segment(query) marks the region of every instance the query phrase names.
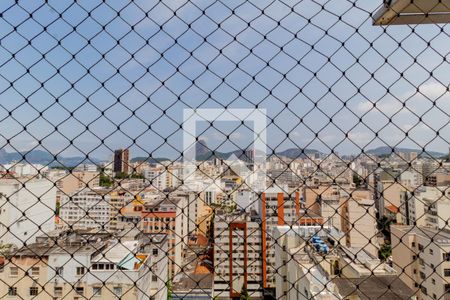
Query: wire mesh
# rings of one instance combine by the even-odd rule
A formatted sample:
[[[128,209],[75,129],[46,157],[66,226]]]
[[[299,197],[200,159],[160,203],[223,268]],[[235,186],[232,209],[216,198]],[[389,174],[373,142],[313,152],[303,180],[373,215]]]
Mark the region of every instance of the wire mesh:
[[[7,299],[422,299],[448,299],[450,288],[450,233],[448,225],[450,201],[449,28],[445,23],[450,7],[448,0],[413,1],[313,0],[162,0],[2,0],[0,6],[0,297]]]

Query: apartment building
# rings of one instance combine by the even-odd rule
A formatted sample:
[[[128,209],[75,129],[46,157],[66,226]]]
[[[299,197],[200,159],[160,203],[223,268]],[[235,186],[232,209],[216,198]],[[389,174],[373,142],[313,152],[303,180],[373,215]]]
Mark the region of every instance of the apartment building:
[[[151,233],[155,234],[162,233],[168,235],[168,254],[170,275],[173,276],[178,273],[182,266],[182,257],[183,249],[188,245],[190,236],[188,231],[189,215],[185,210],[188,200],[187,195],[183,196],[179,195],[178,197],[160,195],[144,204],[144,209],[141,213],[141,220],[139,226],[140,230],[145,233]],[[195,216],[193,221],[195,224]]]
[[[11,244],[20,247],[35,241],[36,236],[55,229],[56,189],[54,183],[44,178],[40,179],[20,178],[15,179],[0,179],[0,244]]]
[[[92,189],[87,188],[69,195],[62,195],[59,214],[59,228],[86,229],[91,229],[95,228],[99,229],[114,230],[122,229],[126,225],[120,222],[120,209],[133,200],[133,196],[129,193],[119,190],[115,190],[100,188]]]
[[[62,171],[59,170],[51,172],[59,172],[60,174],[55,180],[58,191],[63,195],[68,195],[85,188],[89,188],[91,189],[99,187],[99,172],[95,171],[74,170],[72,171]]]
[[[414,189],[422,185],[424,181],[423,178],[422,174],[420,173],[412,167],[412,168],[403,171],[400,175],[400,181],[401,185],[406,187],[410,187]]]
[[[119,149],[114,151],[113,164],[113,172],[116,174],[121,173],[125,174],[129,174],[130,172],[130,158],[129,149]]]
[[[375,257],[377,257],[379,247],[377,233],[378,234],[374,200],[372,198],[368,190],[354,190],[349,196],[342,205],[341,214],[342,230],[346,235],[346,246],[354,248],[363,248],[369,253]]]
[[[344,238],[344,234],[332,226],[328,225],[296,226],[277,226],[274,232],[274,237],[277,241],[275,248],[276,256],[275,267],[277,271],[276,274],[276,299],[287,299],[288,291],[293,288],[293,285],[298,283],[292,281],[288,281],[288,273],[293,271],[292,269],[288,269],[288,262],[294,257],[290,254],[298,254],[296,250],[300,245],[304,245],[314,236],[319,236],[326,240],[329,238],[336,244]],[[306,264],[305,266],[308,270],[313,267],[312,263],[308,256],[306,261],[300,258],[302,257],[297,257]],[[305,276],[312,276],[315,278],[312,274],[317,271],[312,270],[311,274],[302,273]],[[293,299],[293,293],[290,298]]]
[[[329,190],[325,190],[322,194],[318,195],[318,202],[320,206],[321,210],[321,215],[323,219],[324,224],[330,226],[337,228],[339,231],[341,228],[341,216],[340,214],[341,200],[339,188],[334,186],[330,186]]]
[[[12,175],[17,178],[24,177],[28,177],[41,175],[46,173],[49,169],[49,168],[50,167],[39,164],[35,164],[21,163],[16,162],[14,163],[0,165],[0,170]]]
[[[261,219],[255,211],[248,213],[243,212],[227,213],[219,211],[216,215],[214,226],[214,272],[213,299],[230,299],[239,298],[244,290],[247,292],[250,299],[263,299],[263,275],[264,277],[262,253],[263,247],[261,231]]]
[[[92,232],[85,231],[79,232],[54,231],[38,238],[36,242],[20,249],[16,252],[6,261],[0,277],[4,284],[0,285],[0,297],[10,299],[41,299],[45,300],[64,299],[116,299],[135,300],[152,299],[167,299],[167,258],[165,254],[167,249],[166,237],[162,235],[150,235],[140,236],[133,232],[128,231],[127,235],[113,236],[109,234],[96,231]]]
[[[271,187],[261,194],[261,199],[257,203],[257,210],[261,218],[262,248],[263,287],[275,289],[275,276],[276,272],[275,265],[275,246],[277,242],[274,238],[274,231],[277,225],[293,225],[301,221],[300,194],[296,192],[290,194],[285,191],[287,190],[277,187]]]
[[[402,224],[407,225],[411,225],[426,226],[436,228],[449,228],[446,221],[450,219],[450,186],[444,186],[437,187],[427,186],[423,186],[412,192],[403,192],[401,195],[401,200],[400,211]]]
[[[393,267],[397,270],[399,277],[408,287],[416,292],[418,300],[447,299],[450,297],[450,233],[447,229],[441,230],[420,226],[394,225],[391,228],[391,236]]]

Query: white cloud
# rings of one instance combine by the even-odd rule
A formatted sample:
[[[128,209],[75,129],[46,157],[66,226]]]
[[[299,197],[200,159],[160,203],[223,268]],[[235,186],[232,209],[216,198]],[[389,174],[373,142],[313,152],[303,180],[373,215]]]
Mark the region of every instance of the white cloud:
[[[450,92],[447,91],[447,87],[446,87],[439,83],[435,82],[432,82],[421,85],[419,88],[420,94],[417,94],[427,98],[433,100],[437,99],[441,97],[446,97],[450,96]]]
[[[374,134],[370,132],[365,132],[360,131],[356,132],[351,132],[348,134],[348,138],[355,143],[360,146],[362,146],[362,144],[366,144],[371,141],[374,137]]]
[[[400,101],[393,98],[386,98],[376,102],[376,106],[374,108],[373,102],[369,101],[360,102],[357,106],[357,111],[361,113],[362,114],[373,111],[373,112],[377,112],[379,111],[386,115],[391,116],[396,113],[400,111],[401,113],[403,110],[403,105]]]

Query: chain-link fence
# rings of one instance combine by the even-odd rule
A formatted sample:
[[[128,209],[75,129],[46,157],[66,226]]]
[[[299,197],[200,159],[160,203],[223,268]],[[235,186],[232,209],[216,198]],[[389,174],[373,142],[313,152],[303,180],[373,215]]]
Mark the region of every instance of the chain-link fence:
[[[450,299],[450,117],[449,17],[449,0],[164,0],[1,0],[0,9],[0,299],[445,299]]]

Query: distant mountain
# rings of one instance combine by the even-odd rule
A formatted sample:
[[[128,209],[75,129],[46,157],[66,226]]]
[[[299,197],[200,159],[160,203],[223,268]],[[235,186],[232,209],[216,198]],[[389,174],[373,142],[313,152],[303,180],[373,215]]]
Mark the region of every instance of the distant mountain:
[[[248,153],[244,150],[240,149],[229,152],[223,152],[215,150],[211,150],[208,146],[204,140],[199,140],[196,144],[196,160],[201,161],[209,160],[215,158],[223,159],[227,160],[230,156],[234,155],[238,158],[244,161],[250,160]],[[314,149],[307,149],[291,148],[286,150],[274,153],[278,156],[294,159],[299,158],[311,157],[317,154],[324,154],[319,151]]]
[[[73,167],[85,163],[93,164],[98,164],[102,162],[101,160],[94,158],[87,160],[86,157],[65,157],[60,155],[55,158],[55,156],[49,152],[44,150],[37,150],[18,152],[8,152],[1,148],[0,153],[0,164],[7,164],[15,161],[16,162],[39,164],[53,166],[59,166],[63,165],[69,167]]]
[[[155,158],[151,157],[135,157],[130,160],[131,163],[140,162],[157,163],[164,161],[171,161],[171,159],[162,157]]]
[[[394,152],[398,152],[409,153],[415,152],[420,156],[424,157],[429,156],[437,158],[440,158],[446,156],[446,154],[434,151],[427,151],[423,153],[422,154],[422,150],[418,149],[404,148],[394,148]],[[365,153],[374,155],[379,156],[384,156],[392,154],[392,147],[386,146],[383,146],[372,149],[365,151]]]
[[[291,148],[286,150],[279,152],[276,153],[277,156],[281,156],[293,159],[298,158],[302,158],[311,157],[315,155],[319,155],[324,154],[318,150],[312,149]]]

